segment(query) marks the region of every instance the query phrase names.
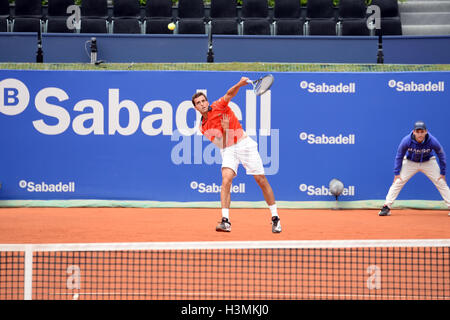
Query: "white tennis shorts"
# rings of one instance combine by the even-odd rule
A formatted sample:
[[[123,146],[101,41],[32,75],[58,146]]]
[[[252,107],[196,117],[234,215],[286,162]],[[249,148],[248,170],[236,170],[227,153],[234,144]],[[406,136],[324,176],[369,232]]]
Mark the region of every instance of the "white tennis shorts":
[[[246,170],[247,175],[264,175],[264,169],[262,161],[258,151],[258,145],[253,139],[249,137],[245,137],[237,143],[231,146],[224,149],[220,149],[222,158],[222,168],[226,167],[232,169],[235,173],[237,175],[239,163],[243,163],[242,164]]]

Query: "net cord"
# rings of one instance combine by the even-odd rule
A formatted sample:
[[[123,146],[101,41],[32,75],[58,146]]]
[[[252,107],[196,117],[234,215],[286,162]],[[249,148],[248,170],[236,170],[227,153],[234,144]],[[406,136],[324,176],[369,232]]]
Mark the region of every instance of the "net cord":
[[[277,241],[227,241],[179,242],[144,242],[122,243],[89,243],[55,244],[0,244],[0,251],[23,251],[27,252],[44,251],[48,252],[57,251],[107,251],[130,250],[183,250],[208,249],[212,250],[217,249],[254,249],[277,248],[346,248],[379,247],[450,247],[450,239],[407,239],[403,240],[395,239],[389,240],[385,240],[317,240],[299,241],[295,240]]]

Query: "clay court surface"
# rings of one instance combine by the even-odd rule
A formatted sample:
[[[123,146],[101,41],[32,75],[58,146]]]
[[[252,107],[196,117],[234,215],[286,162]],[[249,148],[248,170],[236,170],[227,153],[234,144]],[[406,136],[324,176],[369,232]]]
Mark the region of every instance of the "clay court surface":
[[[219,233],[214,230],[221,217],[220,209],[152,208],[0,208],[0,243],[7,244],[18,243],[86,243],[109,242],[160,242],[183,241],[235,241],[268,240],[342,240],[367,239],[450,239],[450,218],[447,211],[427,210],[392,210],[392,215],[388,217],[378,217],[378,210],[321,210],[299,209],[279,209],[283,230],[282,234],[271,234],[270,213],[268,209],[230,209],[230,218],[232,225],[232,233]]]
[[[28,267],[22,267],[27,260],[23,252],[5,252],[0,260],[4,264],[3,271],[5,282],[0,282],[0,299],[23,299],[27,297],[34,299],[168,299],[172,300],[251,299],[449,299],[448,247],[440,248],[378,248],[288,249],[280,248],[276,249],[174,250],[107,251],[57,252],[34,252]],[[220,209],[114,208],[1,208],[0,213],[0,244],[98,243],[173,242],[225,241],[294,240],[439,239],[450,239],[450,218],[447,211],[419,210],[393,210],[390,217],[378,217],[378,210],[309,210],[279,209],[284,232],[272,235],[269,209],[232,209],[230,213],[232,233],[219,233],[214,230],[221,217]],[[228,281],[221,281],[225,274]]]

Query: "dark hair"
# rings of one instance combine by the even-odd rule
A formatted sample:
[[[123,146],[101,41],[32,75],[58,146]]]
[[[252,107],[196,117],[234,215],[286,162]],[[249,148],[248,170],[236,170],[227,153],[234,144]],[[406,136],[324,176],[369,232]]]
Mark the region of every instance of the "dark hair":
[[[208,101],[207,97],[206,96],[203,92],[199,92],[195,93],[192,97],[192,101],[191,99],[193,105],[195,106],[194,100],[199,97],[202,96],[204,96],[207,101]]]

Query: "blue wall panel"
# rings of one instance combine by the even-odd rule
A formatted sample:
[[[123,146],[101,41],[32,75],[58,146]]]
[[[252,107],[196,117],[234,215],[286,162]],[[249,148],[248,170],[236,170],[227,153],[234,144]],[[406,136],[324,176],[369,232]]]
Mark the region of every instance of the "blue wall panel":
[[[211,102],[220,97],[242,76],[259,77],[261,73],[171,71],[167,72],[97,71],[2,71],[0,75],[0,180],[3,184],[0,194],[0,199],[101,199],[179,201],[215,201],[219,200],[220,172],[220,152],[194,131],[199,117],[189,100],[196,90],[206,90]],[[398,73],[274,73],[275,82],[270,91],[257,98],[250,87],[242,88],[231,104],[246,131],[258,141],[265,168],[278,200],[297,201],[331,200],[326,188],[333,177],[342,180],[347,188],[342,200],[384,199],[393,177],[394,156],[401,138],[408,134],[415,120],[424,120],[446,150],[450,149],[450,137],[447,123],[450,116],[449,72]],[[400,195],[400,199],[440,200],[440,195],[425,177],[419,173]],[[232,200],[251,201],[262,200],[262,194],[252,177],[246,176],[244,168],[240,166]]]
[[[298,36],[220,36],[213,37],[213,46],[215,62],[268,62],[311,63],[361,63],[374,64],[377,60],[378,37]],[[85,43],[96,36],[99,50],[98,59],[111,63],[146,62],[206,62],[208,43],[207,35],[129,35],[107,34],[43,34],[44,62],[60,63],[75,62],[89,62],[89,45]],[[416,64],[450,64],[450,36],[426,36],[422,37],[404,36],[385,36],[383,41],[385,63]],[[0,33],[0,62],[36,62],[37,34],[29,33]]]

